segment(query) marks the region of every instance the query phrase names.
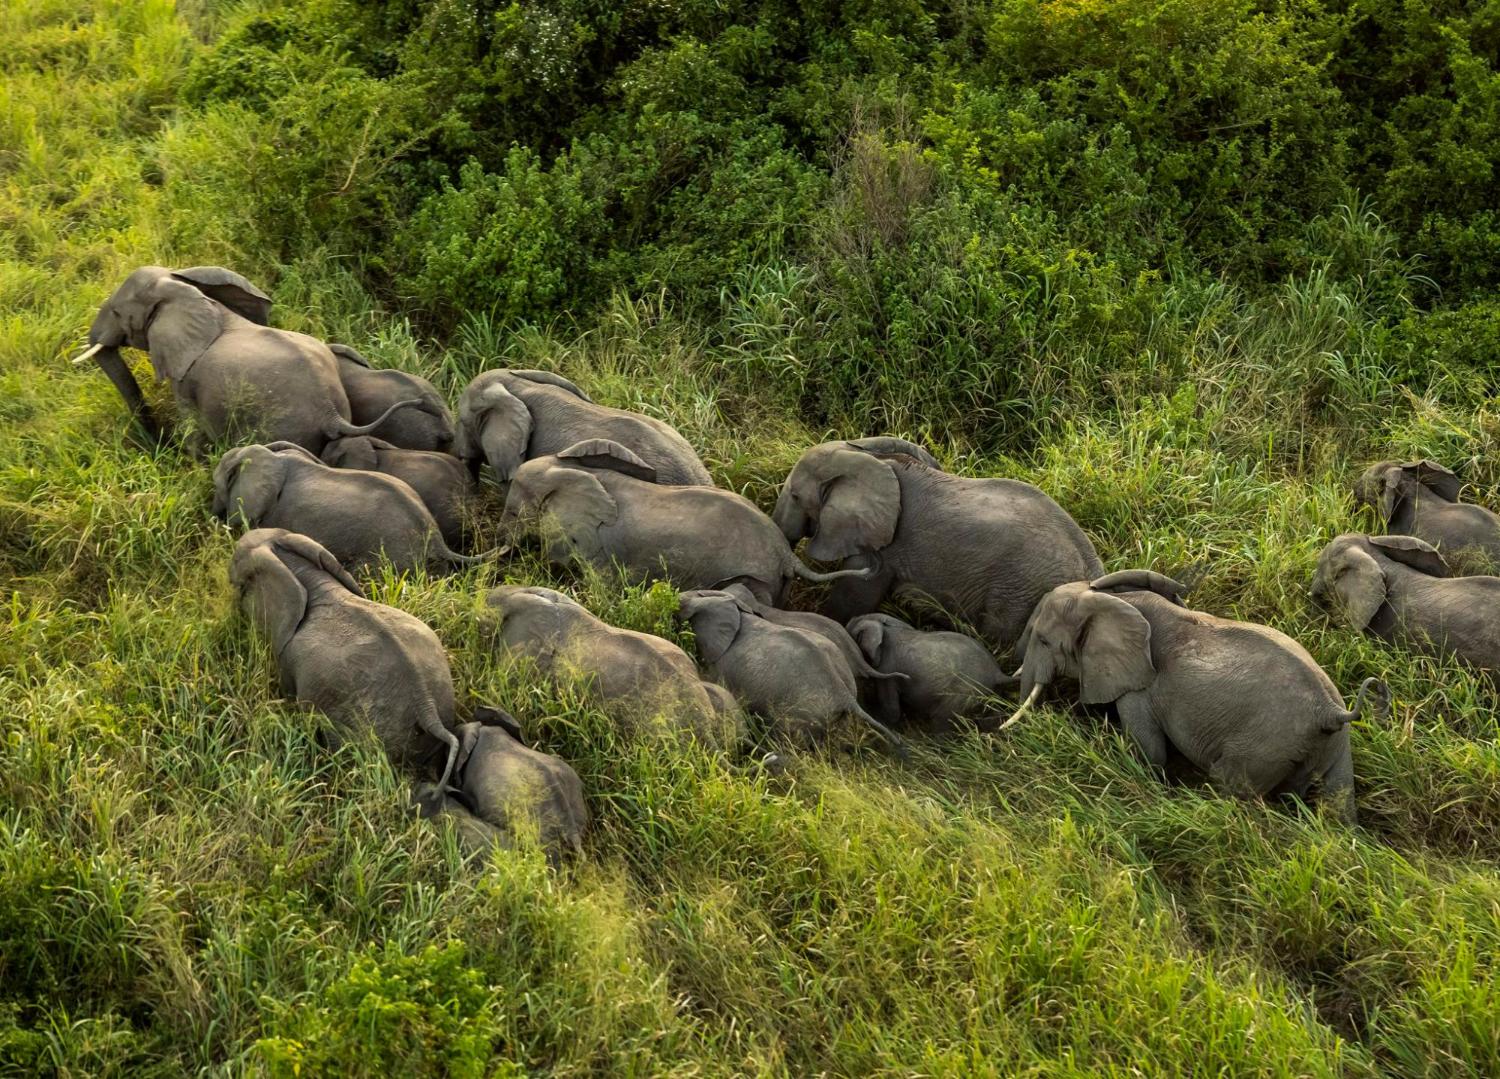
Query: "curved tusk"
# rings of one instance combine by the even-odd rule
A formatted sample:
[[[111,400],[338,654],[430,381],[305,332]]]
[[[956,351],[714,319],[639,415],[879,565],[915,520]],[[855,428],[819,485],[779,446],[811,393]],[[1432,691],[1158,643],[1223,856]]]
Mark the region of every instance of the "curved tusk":
[[[1017,669],[1010,677],[1014,679],[1019,679],[1024,669],[1024,663],[1023,666],[1017,668]]]
[[[74,366],[82,365],[84,363],[104,348],[103,344],[95,344],[86,351],[71,361]]]
[[[1020,706],[996,731],[1002,731],[1013,725],[1022,718],[1038,698],[1043,687],[1041,683],[1037,683],[1026,699]]]

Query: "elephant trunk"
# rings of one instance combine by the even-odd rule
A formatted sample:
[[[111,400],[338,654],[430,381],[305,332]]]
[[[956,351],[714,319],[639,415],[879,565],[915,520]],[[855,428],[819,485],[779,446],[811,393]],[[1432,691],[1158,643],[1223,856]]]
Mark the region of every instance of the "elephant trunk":
[[[772,513],[772,519],[792,547],[811,532],[811,522],[807,513],[797,505],[788,484],[781,492]]]
[[[111,382],[127,406],[136,425],[147,440],[154,446],[162,442],[162,431],[152,416],[137,381],[116,345],[96,341],[88,351],[79,357],[80,361],[91,357]]]

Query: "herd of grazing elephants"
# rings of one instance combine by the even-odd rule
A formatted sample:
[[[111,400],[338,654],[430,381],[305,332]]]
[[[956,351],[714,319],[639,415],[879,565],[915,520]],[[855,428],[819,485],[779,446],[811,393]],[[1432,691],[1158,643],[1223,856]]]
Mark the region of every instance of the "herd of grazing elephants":
[[[505,489],[502,530],[513,543],[536,541],[548,561],[669,582],[681,591],[677,615],[692,630],[696,659],[663,638],[613,627],[558,590],[510,585],[487,593],[500,652],[530,662],[543,678],[577,683],[622,728],[688,735],[725,752],[748,746],[755,735],[814,745],[852,717],[902,756],[897,728],[1004,730],[1055,684],[1080,705],[1105,706],[1152,765],[1186,764],[1236,796],[1325,798],[1352,821],[1355,808],[1349,729],[1367,703],[1387,705],[1385,684],[1366,678],[1352,708],[1305,648],[1274,629],[1188,609],[1183,585],[1149,569],[1106,572],[1087,535],[1049,495],[1024,481],[951,475],[926,449],[894,436],[841,440],[808,448],[784,482],[772,514],[714,483],[690,443],[661,420],[600,405],[562,375],[534,370],[487,370],[465,388],[454,416],[435,387],[411,373],[374,369],[352,348],[269,326],[270,298],[239,275],[218,267],[136,270],[99,308],[88,349],[152,439],[161,437],[119,348],[142,348],[204,440],[231,445],[214,472],[214,514],[242,529],[229,570],[238,601],[271,643],[283,692],[324,712],[343,733],[375,733],[395,763],[416,776],[413,803],[424,816],[452,816],[464,847],[477,853],[530,832],[554,855],[577,849],[589,818],[579,776],[561,759],[530,749],[511,715],[483,706],[459,724],[447,653],[433,630],[410,614],[367,600],[355,575],[384,559],[398,569],[504,558],[510,547],[469,555],[468,520],[483,465]],[[1321,554],[1311,594],[1350,625],[1419,650],[1452,654],[1484,670],[1500,669],[1500,576],[1450,576],[1444,554],[1481,567],[1500,557],[1500,516],[1459,500],[1460,480],[1426,460],[1374,464],[1354,485],[1392,534],[1337,536]],[[819,613],[790,608],[796,580],[829,585]],[[794,551],[804,539],[807,558],[835,568],[815,572]],[[881,610],[894,602],[927,629]],[[1020,702],[997,711],[1002,693]]]

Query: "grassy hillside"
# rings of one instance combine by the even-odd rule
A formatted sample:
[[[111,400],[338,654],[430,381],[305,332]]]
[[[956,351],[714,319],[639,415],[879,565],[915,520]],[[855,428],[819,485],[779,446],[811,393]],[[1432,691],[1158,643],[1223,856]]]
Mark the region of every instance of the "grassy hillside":
[[[264,3],[8,0],[0,8],[0,948],[0,1074],[508,1075],[513,1074],[1500,1074],[1500,753],[1493,686],[1454,665],[1408,655],[1329,625],[1306,595],[1318,549],[1337,532],[1371,526],[1347,494],[1352,474],[1374,457],[1428,455],[1459,468],[1478,500],[1500,505],[1500,418],[1492,404],[1500,348],[1499,23],[1492,5],[1382,1],[1062,0],[674,3]],[[802,448],[831,434],[898,433],[926,440],[952,470],[1035,481],[1079,519],[1111,569],[1141,566],[1194,578],[1194,606],[1272,624],[1303,641],[1347,694],[1372,673],[1391,683],[1394,712],[1353,732],[1361,825],[1161,784],[1112,727],[1048,709],[1007,735],[918,744],[911,764],[833,746],[771,779],[695,752],[621,740],[606,718],[498,664],[477,617],[481,590],[508,578],[568,587],[615,624],[666,631],[670,595],[555,574],[532,562],[375,582],[375,597],[427,619],[451,649],[462,712],[495,701],[583,775],[597,823],[582,863],[554,874],[536,852],[466,868],[452,839],[405,813],[406,786],[375,747],[320,748],[320,720],[277,697],[270,653],[233,609],[225,572],[233,537],[209,517],[210,470],[172,445],[150,454],[127,439],[123,408],[98,372],[69,366],[100,299],[144,263],[232,265],[274,294],[276,324],[354,343],[381,363],[423,372],[452,394],[487,365],[556,368],[604,401],[670,419],[699,448],[718,481],[767,505]]]

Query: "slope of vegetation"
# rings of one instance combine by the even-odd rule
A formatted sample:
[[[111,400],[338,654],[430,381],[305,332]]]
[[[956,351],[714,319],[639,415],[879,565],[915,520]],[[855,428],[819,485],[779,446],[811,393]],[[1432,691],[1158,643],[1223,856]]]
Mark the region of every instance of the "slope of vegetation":
[[[1500,751],[1492,685],[1457,666],[1404,654],[1329,625],[1306,596],[1317,550],[1337,532],[1372,526],[1348,498],[1350,476],[1371,458],[1427,455],[1457,467],[1480,502],[1499,504],[1500,18],[1494,3],[1381,0],[873,0],[845,5],[758,0],[253,2],[8,0],[0,9],[0,1044],[0,1074],[508,1075],[513,1074],[1500,1074]],[[534,851],[466,868],[451,838],[407,815],[404,782],[373,746],[320,747],[320,720],[277,697],[270,654],[234,610],[224,572],[233,537],[209,517],[210,470],[174,445],[142,452],[105,380],[69,365],[99,300],[133,267],[229,264],[274,294],[277,324],[355,343],[379,362],[425,373],[452,394],[487,365],[557,368],[605,402],[669,418],[701,451],[718,481],[766,504],[803,447],[834,434],[897,433],[926,440],[953,470],[1036,481],[1081,521],[1111,569],[1144,566],[1194,579],[1194,606],[1273,624],[1303,641],[1347,693],[1371,673],[1390,681],[1394,712],[1354,730],[1361,826],[1158,782],[1111,726],[1049,710],[1007,735],[920,744],[910,765],[832,746],[773,779],[697,753],[621,740],[605,717],[498,664],[477,616],[480,591],[505,578],[559,584],[617,624],[667,632],[670,594],[555,574],[530,561],[436,578],[385,576],[373,592],[432,623],[452,652],[462,709],[498,702],[583,774],[597,825],[582,863],[555,874]]]

